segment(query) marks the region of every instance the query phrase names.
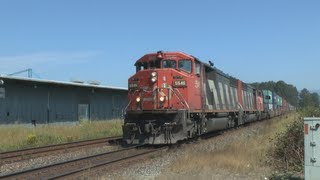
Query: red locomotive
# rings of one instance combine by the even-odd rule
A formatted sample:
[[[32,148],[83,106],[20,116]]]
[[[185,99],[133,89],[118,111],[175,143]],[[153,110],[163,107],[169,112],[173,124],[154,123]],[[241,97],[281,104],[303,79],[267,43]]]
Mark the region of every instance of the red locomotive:
[[[194,137],[209,132],[234,127],[252,121],[268,117],[268,112],[264,108],[263,96],[262,92],[239,80],[226,74],[214,67],[212,63],[208,64],[202,62],[195,57],[181,52],[164,52],[160,51],[156,53],[146,54],[135,63],[137,73],[128,79],[128,102],[123,129],[123,138],[129,144],[133,143],[162,144],[175,143],[180,140]]]

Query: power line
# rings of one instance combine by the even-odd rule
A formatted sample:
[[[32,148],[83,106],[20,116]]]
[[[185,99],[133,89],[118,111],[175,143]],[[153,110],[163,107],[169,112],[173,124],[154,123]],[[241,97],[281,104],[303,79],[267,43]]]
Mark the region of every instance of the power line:
[[[40,78],[40,76],[34,72],[33,72],[32,68],[28,68],[28,69],[23,70],[6,75],[8,76],[12,76],[24,73],[27,73],[27,77],[30,78],[34,77],[32,76],[37,76],[35,77]]]

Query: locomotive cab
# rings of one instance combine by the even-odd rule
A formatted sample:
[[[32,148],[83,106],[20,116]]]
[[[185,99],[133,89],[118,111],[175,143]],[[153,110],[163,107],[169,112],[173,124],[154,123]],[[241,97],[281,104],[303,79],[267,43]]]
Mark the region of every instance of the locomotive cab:
[[[180,57],[171,53],[166,54],[159,51],[157,54],[150,54],[143,57],[135,63],[136,69],[136,74],[129,78],[128,83],[129,95],[128,93],[129,104],[127,110],[130,113],[134,112],[157,111],[175,111],[179,109],[200,108],[200,101],[194,101],[190,102],[195,96],[188,96],[188,92],[191,91],[195,92],[193,87],[200,88],[200,73],[196,74],[193,73],[194,69],[194,59],[191,57]],[[200,95],[198,90],[198,95]]]

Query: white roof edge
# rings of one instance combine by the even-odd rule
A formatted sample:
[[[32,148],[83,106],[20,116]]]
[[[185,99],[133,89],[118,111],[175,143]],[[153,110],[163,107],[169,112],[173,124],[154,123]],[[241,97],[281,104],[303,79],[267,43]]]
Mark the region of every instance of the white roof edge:
[[[89,87],[98,88],[107,89],[124,90],[128,90],[127,88],[121,87],[108,86],[100,85],[89,84],[83,83],[84,84],[71,82],[63,81],[49,80],[45,79],[29,78],[24,77],[12,76],[0,75],[0,78],[16,80],[27,81],[33,82],[48,83],[55,84],[68,85],[72,86]]]

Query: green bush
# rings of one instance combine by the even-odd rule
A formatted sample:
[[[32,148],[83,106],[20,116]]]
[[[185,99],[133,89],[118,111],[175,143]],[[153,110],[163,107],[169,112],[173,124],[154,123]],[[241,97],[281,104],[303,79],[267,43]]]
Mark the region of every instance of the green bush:
[[[284,129],[276,134],[274,138],[271,139],[273,145],[269,150],[267,154],[268,158],[268,162],[270,163],[272,168],[278,172],[285,173],[290,173],[295,172],[299,173],[303,172],[304,152],[304,145],[303,118],[297,118],[291,123],[286,125]]]
[[[299,111],[299,113],[301,116],[302,117],[320,117],[320,108],[310,107],[306,107],[308,108],[305,108]]]
[[[299,117],[295,117],[293,121],[286,125],[284,129],[282,129],[271,139],[272,145],[267,154],[268,158],[268,163],[270,163],[272,168],[277,172],[290,174],[291,173],[303,173],[304,163],[304,128],[303,117],[320,117],[320,109],[313,107],[308,107],[303,109],[299,110]]]
[[[36,135],[34,134],[29,134],[27,137],[27,144],[30,145],[34,145],[36,143],[37,139]]]

